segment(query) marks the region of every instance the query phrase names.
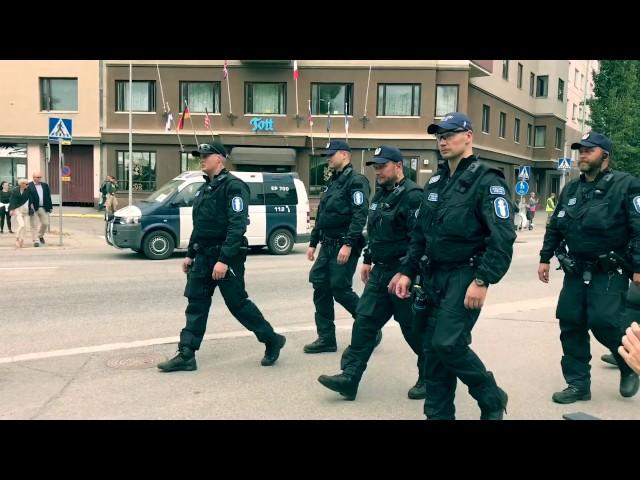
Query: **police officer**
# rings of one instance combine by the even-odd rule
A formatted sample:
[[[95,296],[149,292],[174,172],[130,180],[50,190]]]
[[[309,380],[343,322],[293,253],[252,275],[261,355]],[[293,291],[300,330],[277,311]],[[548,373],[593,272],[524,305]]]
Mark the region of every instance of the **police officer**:
[[[205,182],[196,194],[193,206],[193,231],[189,242],[187,255],[183,263],[183,271],[188,274],[184,295],[189,299],[186,311],[186,327],[181,331],[178,353],[175,357],[158,365],[159,369],[166,372],[182,370],[197,370],[195,352],[199,349],[204,335],[214,290],[218,286],[230,312],[244,327],[255,333],[258,340],[266,345],[265,355],[261,362],[263,366],[274,365],[286,340],[284,336],[276,334],[254,303],[249,300],[244,281],[245,262],[248,242],[244,236],[247,224],[249,199],[249,187],[225,169],[226,150],[221,143],[199,145],[198,150],[192,152],[193,157],[201,157],[201,165],[205,175]]]
[[[629,286],[629,277],[621,271],[620,266],[600,257],[613,251],[623,257],[630,258],[634,284],[640,285],[640,199],[640,181],[630,174],[609,170],[609,158],[612,148],[611,140],[599,133],[591,132],[570,147],[579,150],[580,177],[569,182],[562,192],[545,234],[538,271],[539,280],[547,284],[549,280],[549,261],[564,238],[574,265],[566,264],[564,280],[556,311],[560,329],[560,338],[563,350],[561,365],[567,388],[552,395],[553,402],[564,404],[590,399],[590,361],[589,328],[598,341],[611,351],[621,372],[619,390],[622,397],[630,397],[638,393],[639,377],[627,366],[618,353],[621,338],[630,323],[625,312],[625,299]]]
[[[497,386],[494,378],[470,347],[471,331],[479,316],[489,285],[497,283],[506,273],[510,264],[516,235],[513,229],[512,207],[509,190],[500,171],[480,162],[472,152],[473,131],[471,121],[465,114],[454,112],[444,116],[441,122],[429,125],[427,132],[436,135],[439,150],[444,160],[425,187],[416,226],[412,232],[407,259],[399,269],[401,275],[390,284],[400,298],[407,298],[413,278],[420,270],[432,295],[431,312],[428,316],[424,343],[426,391],[424,411],[428,419],[455,419],[454,397],[458,378],[467,385],[469,392],[477,401],[481,410],[481,419],[502,419],[507,402],[507,394]]]
[[[366,177],[354,171],[351,162],[351,149],[345,141],[334,140],[327,144],[324,156],[328,157],[328,166],[334,172],[320,201],[307,255],[308,261],[314,261],[317,244],[322,242],[322,247],[308,278],[314,289],[315,319],[318,337],[313,343],[304,346],[304,353],[337,352],[334,319],[334,299],[340,304],[355,318],[359,298],[352,288],[352,282],[359,256],[364,245],[363,231],[367,218],[369,183]]]
[[[425,387],[423,377],[422,333],[412,328],[411,300],[401,299],[388,291],[389,283],[396,273],[405,254],[410,232],[415,224],[417,210],[422,199],[422,189],[414,182],[404,176],[401,150],[394,147],[382,146],[375,150],[374,157],[366,164],[374,166],[378,187],[370,205],[368,219],[368,245],[364,252],[364,261],[360,271],[365,288],[358,304],[356,318],[352,331],[351,345],[343,358],[343,373],[331,376],[321,375],[317,380],[324,386],[343,395],[349,400],[355,399],[359,383],[376,343],[376,335],[392,316],[400,325],[403,336],[418,358],[418,382],[408,392],[409,399],[425,399]]]

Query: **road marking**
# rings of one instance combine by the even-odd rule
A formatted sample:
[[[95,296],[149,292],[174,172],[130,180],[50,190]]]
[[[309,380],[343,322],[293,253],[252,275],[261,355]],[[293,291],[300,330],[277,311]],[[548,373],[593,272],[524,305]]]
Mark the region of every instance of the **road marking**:
[[[0,364],[4,364],[43,359],[101,352],[105,352],[133,348],[175,343],[179,343],[179,336],[173,336],[136,341],[113,343],[107,344],[24,354],[0,358]],[[489,305],[482,310],[482,316],[487,317],[504,314],[536,310],[556,305],[557,297],[553,296],[498,304]],[[254,333],[247,330],[241,330],[204,335],[204,340],[212,340],[247,337],[253,337]],[[277,333],[286,333],[316,331],[315,323],[306,325],[295,325],[284,327],[277,327]],[[351,330],[353,321],[349,318],[336,322],[336,328],[342,330]],[[398,328],[397,322],[389,322],[386,327]]]
[[[60,267],[56,266],[47,266],[41,267],[43,266],[40,266],[36,267],[0,267],[0,271],[5,270],[30,270],[49,269],[56,269]]]

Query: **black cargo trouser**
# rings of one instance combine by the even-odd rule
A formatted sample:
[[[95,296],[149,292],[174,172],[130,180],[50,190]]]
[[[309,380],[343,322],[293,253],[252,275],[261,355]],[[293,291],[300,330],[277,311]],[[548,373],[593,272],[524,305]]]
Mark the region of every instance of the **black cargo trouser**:
[[[559,320],[560,336],[563,352],[561,363],[564,378],[567,384],[582,390],[590,390],[590,361],[591,357],[588,331],[591,330],[597,340],[611,351],[623,372],[627,373],[631,371],[617,351],[626,329],[630,324],[626,311],[626,298],[629,287],[629,280],[627,276],[614,272],[610,274],[596,270],[587,286],[580,275],[565,274],[564,280],[555,315]]]
[[[347,263],[341,265],[337,263],[337,255],[342,245],[333,243],[329,244],[323,242],[318,255],[309,275],[309,280],[313,285],[314,290],[315,320],[319,338],[335,344],[335,326],[334,299],[340,304],[355,318],[359,297],[352,289],[353,278],[360,254],[359,250],[353,247]]]
[[[248,299],[244,280],[246,253],[242,252],[228,263],[229,268],[224,280],[213,280],[212,273],[218,256],[198,253],[188,273],[184,296],[188,298],[188,304],[186,310],[186,325],[180,335],[180,345],[199,350],[205,332],[213,295],[215,288],[219,286],[223,298],[231,314],[246,328],[254,333],[260,342],[269,343],[275,339],[276,335],[271,325],[264,317],[255,304]]]
[[[465,294],[475,275],[475,270],[469,266],[461,266],[454,268],[433,268],[427,280],[434,291],[438,292],[439,304],[434,306],[427,319],[427,326],[424,340],[426,393],[424,412],[429,419],[455,419],[454,397],[458,378],[467,386],[470,394],[478,403],[482,411],[495,411],[502,407],[498,389],[492,373],[487,370],[478,356],[470,349],[471,339],[471,331],[479,316],[481,310],[469,310],[464,307]]]
[[[0,230],[4,230],[5,221],[5,217],[6,219],[8,227],[8,230],[11,230],[12,226],[11,225],[11,214],[10,216],[8,207],[4,207],[0,207]]]
[[[424,355],[422,347],[424,333],[412,330],[412,320],[411,299],[400,299],[394,294],[390,294],[387,289],[388,284],[397,271],[397,268],[388,269],[381,265],[376,265],[372,269],[357,307],[355,323],[352,330],[351,343],[343,355],[344,373],[353,376],[359,382],[375,347],[377,333],[388,321],[392,316],[399,324],[403,335],[407,343],[417,356],[417,365],[420,378],[424,378]]]

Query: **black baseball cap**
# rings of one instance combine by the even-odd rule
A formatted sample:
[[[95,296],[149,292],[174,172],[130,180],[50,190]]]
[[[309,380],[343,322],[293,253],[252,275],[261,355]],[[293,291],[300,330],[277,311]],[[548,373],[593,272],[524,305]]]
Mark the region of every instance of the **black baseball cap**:
[[[379,146],[374,152],[374,157],[370,160],[366,162],[366,165],[369,166],[373,164],[384,164],[390,161],[397,162],[402,162],[403,158],[401,152],[398,148],[391,146]]]
[[[465,131],[471,131],[473,130],[471,121],[468,116],[463,113],[457,112],[452,112],[445,115],[440,122],[435,123],[428,125],[427,132],[430,134],[439,134],[448,132]]]
[[[351,151],[350,146],[345,141],[335,140],[331,140],[326,146],[326,151],[321,156],[330,156],[334,155],[338,151]]]
[[[585,134],[579,142],[576,142],[571,145],[571,149],[576,150],[582,147],[592,148],[597,146],[610,153],[612,148],[612,144],[611,140],[602,134],[595,132],[590,132]]]
[[[213,154],[217,154],[222,156],[226,158],[227,154],[224,145],[215,141],[214,143],[210,144],[202,144],[198,145],[198,149],[191,152],[194,157],[207,156]]]

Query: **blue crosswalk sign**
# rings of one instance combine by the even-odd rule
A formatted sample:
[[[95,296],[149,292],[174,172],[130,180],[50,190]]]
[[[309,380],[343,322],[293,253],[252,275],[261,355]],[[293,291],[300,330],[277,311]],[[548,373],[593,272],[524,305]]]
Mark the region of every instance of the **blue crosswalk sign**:
[[[49,117],[49,132],[48,139],[51,141],[72,141],[72,119],[67,119],[55,117]]]
[[[529,166],[521,166],[519,172],[518,178],[522,180],[529,180],[531,176],[531,167]]]
[[[515,191],[516,189],[516,194],[522,196],[526,195],[528,193],[529,187],[528,183],[525,181],[520,181],[516,183]]]
[[[565,158],[559,158],[558,160],[558,164],[557,169],[560,170],[569,170],[571,169],[571,165],[572,159],[567,157],[563,157]]]

